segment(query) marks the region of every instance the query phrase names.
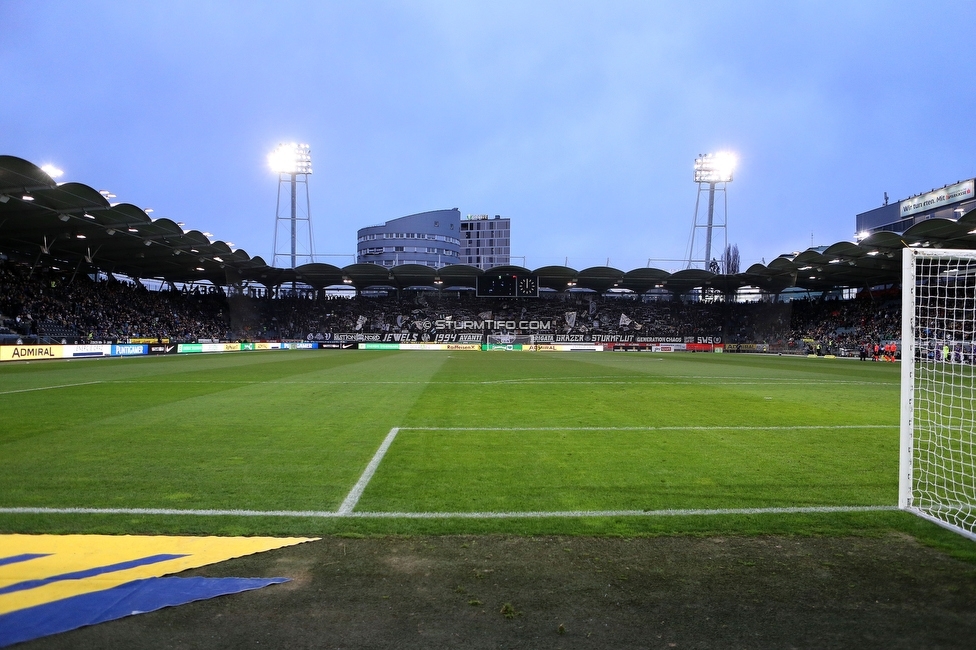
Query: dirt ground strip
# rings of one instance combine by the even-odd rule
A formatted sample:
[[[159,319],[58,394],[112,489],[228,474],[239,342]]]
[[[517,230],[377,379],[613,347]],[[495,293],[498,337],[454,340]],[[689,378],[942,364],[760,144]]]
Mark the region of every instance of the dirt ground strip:
[[[213,565],[181,575],[294,578],[290,583],[131,617],[27,643],[23,648],[426,648],[976,648],[976,568],[918,544],[912,537],[894,534],[883,538],[710,537],[608,538],[479,536],[332,538]]]

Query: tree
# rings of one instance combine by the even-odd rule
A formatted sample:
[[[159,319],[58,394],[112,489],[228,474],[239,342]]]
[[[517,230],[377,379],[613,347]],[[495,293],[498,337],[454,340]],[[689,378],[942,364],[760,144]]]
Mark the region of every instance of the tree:
[[[726,245],[726,246],[722,259],[722,268],[724,274],[734,274],[739,272],[740,266],[740,257],[738,248],[736,244]]]

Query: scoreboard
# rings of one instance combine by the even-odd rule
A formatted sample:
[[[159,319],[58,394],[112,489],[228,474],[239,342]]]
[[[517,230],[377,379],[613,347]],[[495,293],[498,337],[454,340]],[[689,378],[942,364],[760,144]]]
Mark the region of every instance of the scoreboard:
[[[476,293],[477,297],[539,297],[538,277],[530,276],[511,274],[495,274],[487,273],[477,278]]]

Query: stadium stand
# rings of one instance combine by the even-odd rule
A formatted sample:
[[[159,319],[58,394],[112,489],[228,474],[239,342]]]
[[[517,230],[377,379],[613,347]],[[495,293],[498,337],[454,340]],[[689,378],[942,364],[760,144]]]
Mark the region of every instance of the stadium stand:
[[[853,300],[802,299],[789,302],[734,303],[670,300],[643,302],[635,294],[622,298],[589,293],[550,294],[540,298],[479,298],[460,292],[408,291],[385,296],[345,298],[310,292],[252,297],[237,292],[227,297],[222,290],[151,290],[141,283],[100,276],[74,275],[0,260],[0,336],[4,342],[123,341],[134,339],[167,339],[173,341],[290,339],[299,340],[330,332],[407,333],[419,331],[421,324],[439,321],[542,321],[552,323],[552,330],[561,334],[608,335],[636,334],[646,337],[676,337],[720,334],[727,343],[765,344],[772,352],[809,353],[819,344],[823,353],[854,356],[862,346],[899,338],[900,304],[897,293],[878,296],[864,290]]]

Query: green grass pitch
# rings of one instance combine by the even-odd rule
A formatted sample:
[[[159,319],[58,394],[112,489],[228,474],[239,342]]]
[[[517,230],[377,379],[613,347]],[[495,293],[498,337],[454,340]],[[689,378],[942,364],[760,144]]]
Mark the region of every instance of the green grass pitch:
[[[890,509],[897,503],[898,423],[898,365],[844,360],[714,354],[288,351],[5,364],[0,371],[0,528],[8,532],[170,532],[228,534],[353,534],[426,532],[608,534],[755,532],[850,533],[919,527],[912,517]],[[393,439],[384,455],[376,453],[388,437]]]

